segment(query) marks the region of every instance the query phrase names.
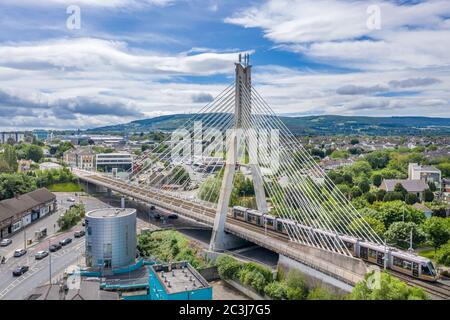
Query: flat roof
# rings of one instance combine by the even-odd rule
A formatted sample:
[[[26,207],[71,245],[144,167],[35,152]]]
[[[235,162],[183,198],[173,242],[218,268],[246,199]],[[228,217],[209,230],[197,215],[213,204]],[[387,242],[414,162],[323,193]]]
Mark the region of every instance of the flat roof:
[[[169,265],[157,265],[151,266],[155,273],[157,277],[159,282],[163,285],[167,293],[171,294],[186,291],[192,291],[200,289],[209,287],[209,285],[205,279],[192,267],[187,263],[172,263],[170,268]]]
[[[118,217],[127,216],[136,212],[136,209],[130,208],[116,208],[110,207],[112,208],[104,208],[93,210],[89,212],[86,213],[86,216],[92,218],[107,218]]]

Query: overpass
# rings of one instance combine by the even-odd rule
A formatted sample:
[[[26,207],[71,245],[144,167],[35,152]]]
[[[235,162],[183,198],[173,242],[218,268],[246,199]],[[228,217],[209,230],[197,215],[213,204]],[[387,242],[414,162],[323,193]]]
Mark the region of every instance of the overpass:
[[[349,285],[353,285],[362,279],[366,270],[361,260],[302,245],[293,241],[286,235],[243,222],[233,218],[229,208],[225,225],[225,232],[263,247],[302,264],[345,283]],[[146,203],[207,225],[213,227],[217,209],[211,205],[165,192],[158,189],[145,186],[141,186],[122,180],[105,176],[101,174],[77,169],[71,170],[81,181],[108,189],[123,195]],[[232,245],[233,238],[228,245]]]

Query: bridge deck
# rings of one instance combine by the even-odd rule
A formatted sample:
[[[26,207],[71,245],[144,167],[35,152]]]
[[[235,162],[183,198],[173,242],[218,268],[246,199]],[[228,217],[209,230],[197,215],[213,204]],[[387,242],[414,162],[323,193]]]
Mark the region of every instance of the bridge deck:
[[[308,266],[351,285],[361,280],[362,276],[347,269],[333,264],[329,262],[305,253],[297,246],[285,235],[252,225],[232,218],[230,212],[226,222],[225,229],[226,231],[239,237],[300,262]],[[122,194],[180,214],[187,217],[211,226],[214,224],[214,218],[216,213],[216,209],[190,200],[184,199],[162,191],[143,187],[130,184],[125,181],[111,178],[90,172],[89,173],[79,170],[74,169],[73,173],[77,175],[81,180],[110,189]]]

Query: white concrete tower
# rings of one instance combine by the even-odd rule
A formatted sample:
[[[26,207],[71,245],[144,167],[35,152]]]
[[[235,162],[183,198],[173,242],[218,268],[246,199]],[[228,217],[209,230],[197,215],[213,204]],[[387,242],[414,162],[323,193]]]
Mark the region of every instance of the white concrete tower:
[[[233,180],[236,168],[238,148],[241,140],[240,133],[242,128],[252,126],[244,126],[244,122],[251,120],[251,98],[249,98],[251,91],[251,66],[249,63],[249,56],[247,53],[244,57],[244,64],[241,60],[241,55],[239,55],[239,63],[235,64],[236,77],[235,84],[235,102],[234,129],[227,142],[226,151],[227,149],[227,156],[221,188],[218,203],[210,245],[210,251],[218,251],[226,249],[227,245],[225,239],[224,227],[228,210],[228,206],[233,186]],[[250,164],[258,209],[266,214],[267,210],[267,204],[260,170],[256,164]],[[242,139],[247,143],[248,139]]]

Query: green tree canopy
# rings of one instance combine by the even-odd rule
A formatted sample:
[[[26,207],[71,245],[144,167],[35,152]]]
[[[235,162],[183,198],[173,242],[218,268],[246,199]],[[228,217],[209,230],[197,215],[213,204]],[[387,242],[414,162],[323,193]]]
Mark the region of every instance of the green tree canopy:
[[[423,229],[426,234],[428,240],[436,250],[440,248],[443,244],[447,243],[450,239],[450,219],[448,218],[435,217],[431,217],[424,222],[422,226]]]

